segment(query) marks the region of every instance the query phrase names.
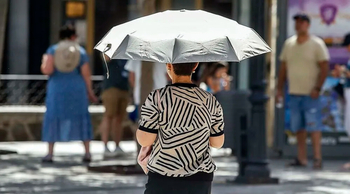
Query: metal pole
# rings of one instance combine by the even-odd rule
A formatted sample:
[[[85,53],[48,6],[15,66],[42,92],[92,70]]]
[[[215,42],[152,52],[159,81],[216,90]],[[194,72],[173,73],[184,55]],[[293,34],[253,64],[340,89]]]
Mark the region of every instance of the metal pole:
[[[277,3],[277,24],[278,28],[277,30],[278,32],[276,42],[276,49],[275,54],[276,52],[275,58],[276,64],[275,75],[278,75],[279,67],[279,60],[278,58],[282,49],[284,42],[287,38],[287,29],[288,11],[288,0],[278,0]],[[274,129],[275,133],[274,148],[277,152],[278,151],[281,156],[283,155],[283,148],[285,144],[285,138],[284,140],[285,135],[284,126],[285,119],[284,118],[284,108],[277,108],[276,106],[275,111],[275,124]]]
[[[2,0],[4,1],[0,1],[0,72],[1,74],[2,66],[3,56],[5,41],[6,25],[7,18],[8,6],[8,0]]]
[[[270,170],[268,166],[267,156],[266,133],[266,122],[265,117],[266,113],[266,109],[265,105],[268,99],[265,93],[265,86],[266,84],[264,79],[265,75],[265,55],[255,57],[250,60],[249,83],[251,91],[251,96],[248,98],[252,105],[250,122],[244,136],[245,140],[241,142],[244,143],[241,155],[244,156],[240,161],[240,167],[239,174],[235,181],[238,183],[251,184],[278,183],[278,179],[272,178],[270,176]],[[266,0],[257,0],[251,4],[250,11],[250,26],[258,32],[263,38],[266,35],[265,20],[267,13]]]

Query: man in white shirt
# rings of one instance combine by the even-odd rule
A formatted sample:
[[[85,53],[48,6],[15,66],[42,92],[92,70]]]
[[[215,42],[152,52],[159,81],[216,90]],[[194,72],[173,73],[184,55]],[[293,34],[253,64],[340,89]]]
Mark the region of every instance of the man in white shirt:
[[[129,80],[130,84],[134,89],[134,103],[137,109],[140,104],[141,98],[141,82],[140,84],[142,66],[141,61],[139,61],[129,60],[126,65],[125,68],[129,73]],[[153,70],[153,89],[158,89],[163,87],[167,84],[168,80],[167,75],[166,65],[161,63],[154,63]]]

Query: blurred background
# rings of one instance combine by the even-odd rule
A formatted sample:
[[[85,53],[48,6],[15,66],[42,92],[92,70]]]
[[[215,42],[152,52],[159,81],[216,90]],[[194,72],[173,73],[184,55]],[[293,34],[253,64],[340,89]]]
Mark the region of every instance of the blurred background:
[[[85,48],[89,57],[92,73],[93,87],[96,95],[100,96],[103,78],[103,62],[98,51],[93,49],[95,44],[114,26],[142,16],[141,4],[142,0],[0,0],[0,141],[5,142],[30,141],[41,141],[41,126],[45,109],[45,101],[47,77],[41,74],[40,68],[42,56],[50,45],[57,43],[59,39],[58,33],[61,26],[67,24],[73,24],[77,31],[79,43]],[[254,5],[257,0],[157,0],[153,2],[157,12],[172,9],[201,9],[233,19],[246,26],[255,26],[257,21],[263,21],[262,36],[272,48],[272,52],[265,56],[262,70],[267,85],[266,94],[269,98],[266,108],[266,142],[270,155],[285,158],[296,156],[295,137],[288,130],[290,126],[289,117],[288,94],[282,106],[276,106],[275,97],[275,89],[279,62],[278,57],[284,42],[287,38],[295,34],[292,16],[299,12],[305,12],[311,17],[311,23],[310,32],[322,38],[325,42],[331,55],[330,70],[337,64],[346,64],[350,55],[342,45],[346,35],[350,33],[350,0],[261,0],[265,6],[263,14],[258,16],[254,15],[258,8]],[[329,75],[321,91],[322,111],[322,151],[325,158],[333,158],[348,159],[350,155],[350,140],[344,129],[344,103],[334,89],[340,80]],[[228,73],[232,77],[230,90],[235,92],[248,91],[251,83],[249,77],[261,71],[250,64],[255,60],[248,59],[239,63],[230,63]],[[92,104],[90,108],[95,134],[95,140],[99,140],[100,136],[97,129],[104,111],[101,102]],[[125,120],[124,129],[124,140],[133,140],[132,125]],[[236,131],[240,126],[238,116],[232,115],[233,123],[227,125],[225,130]],[[222,106],[234,106],[232,100],[228,99]],[[233,144],[229,144],[225,146],[235,152]],[[132,112],[133,108],[131,103],[127,111]],[[227,137],[234,139],[233,133]],[[311,146],[310,139],[307,144]]]
[[[106,34],[111,27],[142,16],[139,4],[143,1],[131,0],[50,0],[45,1],[27,0],[1,0],[0,33],[0,67],[1,72],[0,93],[0,105],[15,108],[19,111],[27,106],[44,106],[46,82],[47,78],[41,74],[40,69],[42,55],[50,45],[58,42],[58,33],[61,26],[65,24],[71,24],[76,27],[79,43],[87,50],[93,75],[92,79],[96,95],[100,95],[103,78],[103,62],[99,56],[99,52],[93,49],[94,45]],[[341,45],[346,34],[350,33],[350,15],[347,10],[350,9],[350,1],[346,0],[321,1],[301,0],[265,0],[266,10],[264,15],[259,16],[265,20],[264,31],[264,37],[273,50],[265,59],[265,79],[268,85],[266,92],[270,97],[267,107],[267,141],[269,147],[287,155],[291,153],[289,145],[295,143],[294,137],[284,130],[289,128],[289,107],[279,108],[275,107],[274,97],[276,74],[279,65],[278,56],[285,39],[293,35],[294,31],[292,16],[298,12],[305,12],[311,17],[312,23],[310,32],[322,38],[327,44],[331,57],[330,64],[331,68],[336,64],[346,64],[348,57],[346,49]],[[234,19],[244,25],[251,26],[255,20],[251,18],[254,11],[253,0],[159,0],[154,2],[157,11],[162,11],[170,9],[201,9]],[[335,78],[329,77],[325,84],[322,98],[323,104],[322,118],[324,135],[323,144],[330,147],[326,154],[331,154],[333,147],[350,145],[343,126],[344,111],[336,93],[333,88],[340,81]],[[257,69],[250,69],[250,60],[246,60],[238,64],[230,63],[228,72],[233,77],[230,90],[249,90],[249,75]],[[336,7],[333,14],[332,10],[322,13],[323,7],[331,4]],[[40,123],[37,123],[33,133],[37,135],[36,139],[40,139]],[[9,139],[3,128],[0,132],[0,140],[5,141]],[[27,140],[24,136],[18,134],[17,140]]]

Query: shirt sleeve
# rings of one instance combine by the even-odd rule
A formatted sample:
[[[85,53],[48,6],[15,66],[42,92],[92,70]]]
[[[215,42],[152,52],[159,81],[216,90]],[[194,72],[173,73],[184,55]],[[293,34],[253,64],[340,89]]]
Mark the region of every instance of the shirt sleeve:
[[[316,52],[317,60],[318,62],[325,61],[329,61],[330,58],[328,50],[324,42],[322,42],[324,41],[320,42],[319,46],[315,47],[317,48]]]
[[[46,51],[46,53],[44,54],[50,55],[54,55],[55,51],[55,50],[54,46],[50,46]]]
[[[141,110],[141,115],[139,123],[139,130],[140,130],[151,133],[158,133],[159,127],[158,123],[159,115],[159,111],[156,105],[156,92],[152,92],[147,98],[144,104],[142,105]]]
[[[125,70],[127,70],[129,72],[135,72],[136,70],[136,64],[137,66],[136,61],[130,60],[128,60],[125,66]]]
[[[89,58],[85,50],[86,49],[81,48],[81,53],[80,66],[84,65],[85,63],[89,63]]]
[[[212,104],[213,104],[212,109],[212,114],[211,123],[212,123],[211,127],[210,136],[213,137],[220,136],[224,134],[224,125],[223,110],[221,104],[217,101],[215,97],[213,97],[212,100],[213,101]]]

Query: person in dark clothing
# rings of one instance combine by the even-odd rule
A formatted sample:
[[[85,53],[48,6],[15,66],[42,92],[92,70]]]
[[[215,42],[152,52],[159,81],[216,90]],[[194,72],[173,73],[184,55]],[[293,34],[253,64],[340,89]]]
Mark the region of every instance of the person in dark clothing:
[[[128,73],[124,67],[127,61],[125,60],[109,60],[107,56],[105,56],[109,73],[109,78],[107,78],[107,69],[104,65],[104,71],[103,92],[101,97],[103,104],[105,108],[105,113],[102,121],[100,125],[101,135],[103,143],[104,141],[105,149],[104,156],[108,157],[124,155],[124,151],[119,147],[119,144],[123,135],[122,122],[126,115],[126,109],[128,104],[129,92]],[[116,149],[112,152],[107,146],[111,129],[113,130],[113,139],[116,145]]]

